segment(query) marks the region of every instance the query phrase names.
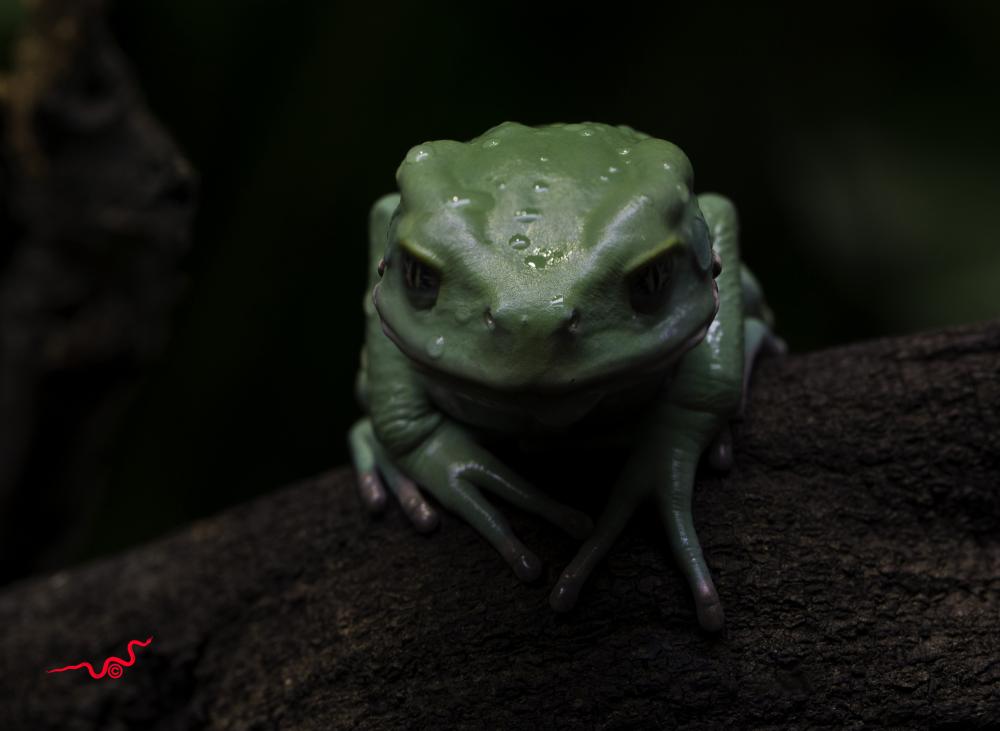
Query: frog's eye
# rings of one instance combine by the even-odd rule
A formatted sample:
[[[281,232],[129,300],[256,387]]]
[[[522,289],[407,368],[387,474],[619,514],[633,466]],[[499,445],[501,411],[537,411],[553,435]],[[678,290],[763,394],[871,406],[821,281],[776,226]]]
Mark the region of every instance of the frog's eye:
[[[665,301],[673,269],[674,257],[667,251],[635,269],[628,277],[628,286],[631,307],[637,312],[645,314],[651,314],[659,310]]]
[[[431,265],[419,259],[404,248],[401,251],[401,264],[403,281],[411,304],[417,309],[429,309],[435,304],[439,291],[441,279],[441,274],[439,270]]]

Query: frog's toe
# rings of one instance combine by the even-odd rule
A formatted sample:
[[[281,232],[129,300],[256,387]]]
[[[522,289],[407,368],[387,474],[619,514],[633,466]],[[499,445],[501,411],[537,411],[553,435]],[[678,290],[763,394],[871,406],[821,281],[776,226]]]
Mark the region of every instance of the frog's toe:
[[[600,516],[598,522],[567,568],[563,572],[550,595],[549,604],[556,612],[566,612],[574,607],[583,586],[603,557],[608,553],[627,523],[643,494],[642,483],[630,481],[623,478],[604,512]]]
[[[376,447],[379,470],[386,482],[398,501],[403,512],[418,531],[424,533],[433,531],[439,525],[439,514],[426,500],[415,482],[404,474],[384,453],[380,448]]]
[[[351,453],[358,477],[358,491],[363,503],[370,512],[377,513],[383,511],[388,500],[386,491],[376,471],[376,448],[370,420],[366,418],[358,421],[350,431],[348,440]]]
[[[764,354],[778,356],[788,354],[788,347],[786,341],[772,332],[766,336],[762,345],[762,350]]]
[[[509,562],[516,576],[524,582],[532,582],[538,579],[541,574],[542,568],[542,564],[536,555],[521,546],[521,551],[515,555],[515,559]]]
[[[540,576],[542,569],[541,561],[517,538],[505,517],[487,500],[467,473],[471,471],[467,468],[460,472],[453,472],[450,478],[442,483],[427,482],[426,487],[444,507],[458,514],[492,545],[508,564],[519,579],[526,582],[534,581]]]
[[[387,493],[378,476],[374,471],[368,471],[360,474],[358,478],[358,488],[362,501],[368,510],[372,513],[381,513],[385,509],[388,499]]]
[[[708,632],[719,632],[724,627],[724,613],[721,601],[715,588],[710,581],[700,583],[695,589],[694,596],[697,616],[700,626]]]
[[[562,613],[567,612],[574,608],[585,580],[584,578],[566,571],[561,576],[549,596],[549,604],[554,611]]]
[[[421,494],[415,483],[407,478],[401,477],[396,486],[395,491],[402,509],[416,529],[422,533],[432,532],[439,524],[439,516],[437,511],[433,509]]]
[[[582,540],[590,535],[594,527],[592,519],[581,511],[554,500],[500,463],[490,455],[482,453],[473,465],[469,466],[464,474],[477,485],[520,508],[540,516],[557,526],[572,537]]]
[[[715,470],[721,472],[727,472],[732,469],[733,461],[733,455],[732,436],[730,426],[724,426],[708,449],[708,460],[711,467]]]
[[[518,578],[525,582],[533,582],[541,576],[542,564],[538,557],[518,539],[504,517],[480,495],[474,487],[470,486],[461,491],[465,494],[461,500],[448,506],[457,512],[485,538],[504,559]]]

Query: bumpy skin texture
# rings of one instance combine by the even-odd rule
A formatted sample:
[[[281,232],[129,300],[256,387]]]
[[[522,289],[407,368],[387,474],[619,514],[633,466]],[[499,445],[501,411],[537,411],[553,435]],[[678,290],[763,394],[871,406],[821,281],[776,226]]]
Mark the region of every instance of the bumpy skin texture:
[[[692,194],[692,166],[678,147],[630,129],[590,123],[529,127],[507,122],[466,143],[438,140],[412,148],[396,174],[400,193],[379,199],[370,214],[371,276],[365,300],[368,333],[356,390],[368,416],[354,425],[349,438],[363,500],[374,511],[382,510],[392,492],[419,531],[433,530],[439,515],[420,490],[476,527],[525,582],[538,578],[542,566],[483,493],[487,492],[540,515],[584,542],[550,593],[553,608],[562,612],[573,607],[584,583],[642,501],[654,497],[660,509],[672,551],[691,587],[701,625],[711,631],[723,627],[723,611],[693,525],[690,504],[696,467],[704,452],[716,468],[727,469],[731,452],[728,422],[739,413],[753,356],[763,347],[779,347],[757,282],[740,263],[736,211],[723,196]],[[629,444],[625,466],[597,522],[526,483],[481,444],[483,437],[512,439],[527,445],[555,438],[590,440],[603,436]]]

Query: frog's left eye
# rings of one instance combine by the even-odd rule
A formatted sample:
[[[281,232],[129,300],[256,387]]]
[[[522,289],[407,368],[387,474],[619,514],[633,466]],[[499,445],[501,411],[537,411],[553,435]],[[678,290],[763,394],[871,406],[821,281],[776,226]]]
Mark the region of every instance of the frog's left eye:
[[[634,311],[646,314],[651,314],[657,311],[665,302],[673,270],[674,257],[669,252],[665,252],[639,267],[628,276],[628,284],[630,303]]]
[[[419,259],[405,249],[401,249],[401,264],[403,281],[411,304],[417,309],[429,309],[435,304],[440,287],[441,279],[441,274],[439,270],[426,262]]]

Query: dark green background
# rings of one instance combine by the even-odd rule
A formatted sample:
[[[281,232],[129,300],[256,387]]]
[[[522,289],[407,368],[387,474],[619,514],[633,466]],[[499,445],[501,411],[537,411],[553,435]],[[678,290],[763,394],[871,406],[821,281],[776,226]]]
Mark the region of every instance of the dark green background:
[[[148,0],[116,4],[112,28],[132,60],[154,113],[172,132],[203,176],[195,249],[187,263],[192,282],[167,358],[151,377],[124,430],[107,503],[89,553],[108,551],[287,482],[346,462],[345,431],[357,414],[351,390],[360,342],[366,215],[372,200],[393,188],[394,169],[410,146],[431,138],[467,139],[508,118],[529,124],[585,120],[624,123],[679,144],[694,162],[697,189],[724,192],[741,210],[745,256],[763,284],[793,351],[989,318],[1000,312],[1000,189],[998,12],[996,4],[917,3],[744,7],[715,3],[607,4],[597,10],[487,3],[448,5],[210,0]]]

